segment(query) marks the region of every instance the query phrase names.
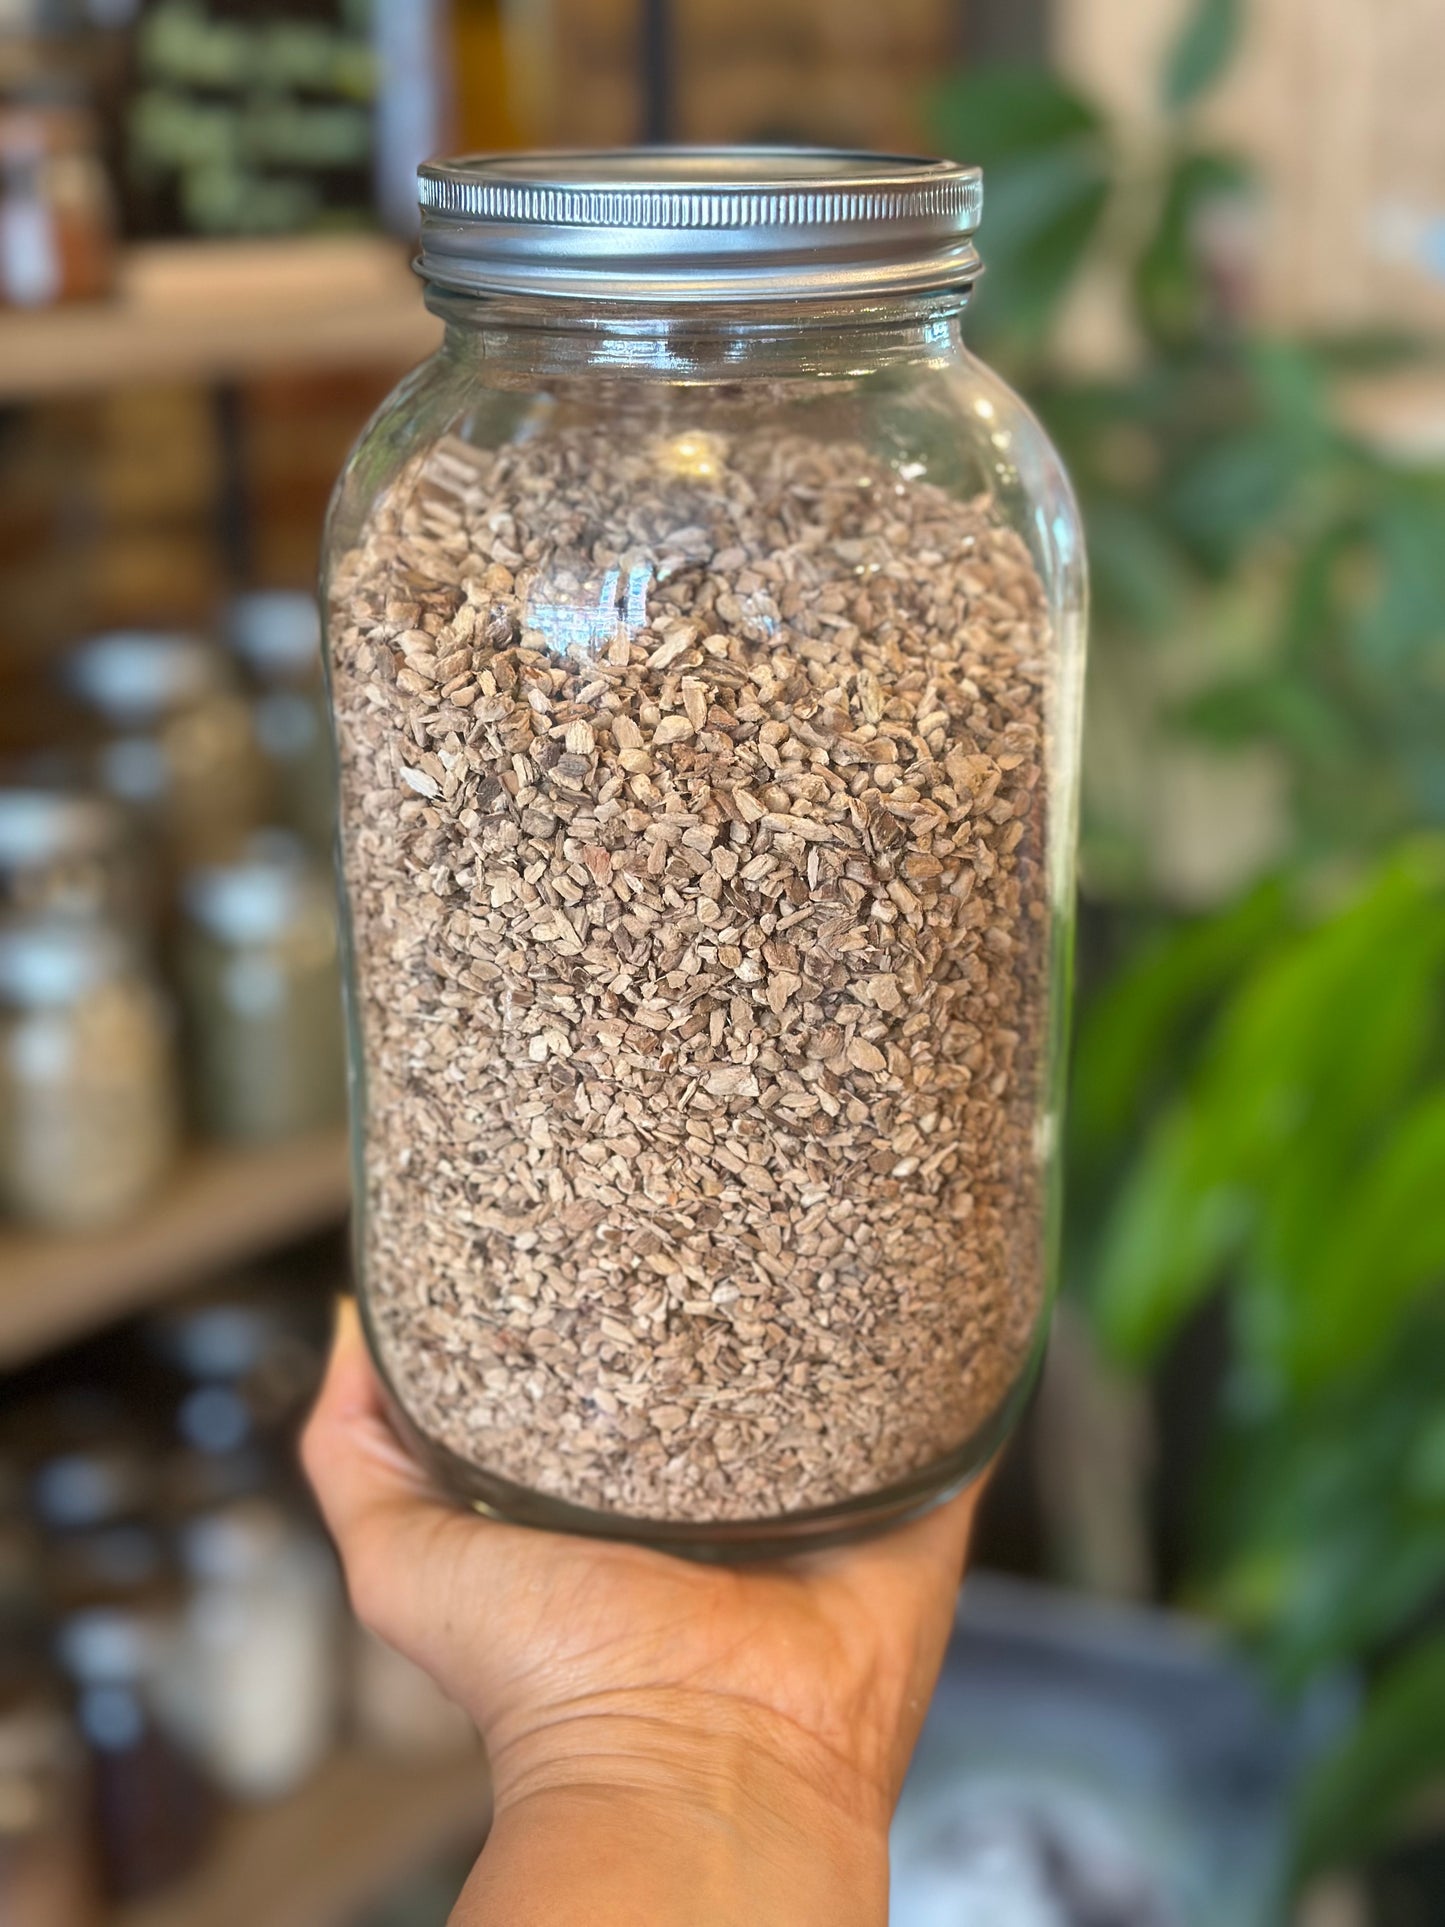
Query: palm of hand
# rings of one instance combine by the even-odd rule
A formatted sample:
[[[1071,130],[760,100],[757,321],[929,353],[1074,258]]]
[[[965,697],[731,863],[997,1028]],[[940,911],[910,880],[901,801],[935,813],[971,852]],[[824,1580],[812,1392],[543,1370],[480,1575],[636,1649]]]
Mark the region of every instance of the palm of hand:
[[[513,1795],[591,1762],[600,1771],[683,1771],[689,1735],[705,1733],[712,1746],[759,1749],[825,1783],[841,1807],[886,1824],[923,1717],[951,1625],[977,1489],[908,1527],[855,1547],[765,1566],[724,1568],[695,1564],[630,1546],[571,1539],[485,1522],[438,1499],[390,1429],[354,1316],[348,1311],[305,1447],[307,1466],[342,1554],[357,1612],[375,1631],[426,1669],[475,1719],[489,1741],[495,1776]]]

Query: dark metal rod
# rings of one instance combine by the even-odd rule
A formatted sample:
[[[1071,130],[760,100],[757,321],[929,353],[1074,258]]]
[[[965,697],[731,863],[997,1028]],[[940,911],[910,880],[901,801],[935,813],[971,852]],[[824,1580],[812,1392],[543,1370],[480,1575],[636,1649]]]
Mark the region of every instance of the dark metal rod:
[[[213,416],[217,439],[219,473],[216,524],[222,560],[230,586],[237,590],[249,585],[253,569],[255,521],[247,458],[244,399],[240,384],[221,381],[213,391]]]
[[[642,96],[642,118],[641,139],[648,144],[664,143],[672,138],[673,120],[673,66],[672,25],[670,0],[641,0],[640,43],[640,65]]]

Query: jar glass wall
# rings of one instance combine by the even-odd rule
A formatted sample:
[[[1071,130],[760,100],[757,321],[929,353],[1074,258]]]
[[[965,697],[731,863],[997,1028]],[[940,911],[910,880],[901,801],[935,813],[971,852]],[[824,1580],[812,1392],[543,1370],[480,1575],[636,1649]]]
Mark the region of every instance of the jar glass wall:
[[[1026,1391],[1046,1320],[1056,1210],[1054,1164],[1071,925],[1084,582],[1077,514],[1056,456],[1023,404],[963,347],[957,289],[824,300],[718,299],[687,307],[433,293],[449,324],[443,352],[402,387],[364,436],[336,497],[328,584],[329,671],[339,758],[364,1315],[403,1428],[458,1495],[512,1518],[716,1552],[819,1541],[906,1514],[956,1486],[990,1458]]]

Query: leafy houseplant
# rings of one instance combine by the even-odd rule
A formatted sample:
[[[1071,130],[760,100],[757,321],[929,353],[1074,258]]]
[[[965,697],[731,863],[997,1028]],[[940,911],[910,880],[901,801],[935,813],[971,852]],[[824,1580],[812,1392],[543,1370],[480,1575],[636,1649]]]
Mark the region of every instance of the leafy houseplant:
[[[1145,152],[1088,99],[1043,71],[975,72],[947,83],[933,102],[941,147],[983,162],[989,183],[989,262],[975,317],[993,358],[1013,364],[1071,465],[1089,529],[1096,598],[1093,648],[1100,681],[1145,689],[1130,726],[1151,741],[1157,771],[1183,755],[1216,754],[1226,787],[1234,755],[1268,757],[1284,801],[1269,849],[1188,914],[1148,846],[1150,789],[1134,819],[1111,810],[1107,785],[1086,809],[1084,946],[1071,1130],[1068,1271],[1108,1352],[1142,1373],[1183,1343],[1206,1302],[1224,1309],[1230,1344],[1192,1536],[1188,1592],[1257,1643],[1287,1686],[1348,1660],[1373,1683],[1359,1728],[1308,1791],[1298,1837],[1302,1867],[1367,1850],[1384,1837],[1421,1786],[1445,1773],[1445,892],[1445,472],[1393,464],[1342,426],[1335,398],[1341,374],[1417,351],[1406,341],[1274,339],[1243,320],[1200,243],[1221,209],[1256,191],[1242,162],[1202,139],[1196,109],[1228,61],[1241,20],[1231,0],[1201,0],[1169,57],[1162,83],[1168,132]],[[1060,318],[1083,274],[1113,276],[1135,343],[1123,374],[1080,374],[1061,351]]]

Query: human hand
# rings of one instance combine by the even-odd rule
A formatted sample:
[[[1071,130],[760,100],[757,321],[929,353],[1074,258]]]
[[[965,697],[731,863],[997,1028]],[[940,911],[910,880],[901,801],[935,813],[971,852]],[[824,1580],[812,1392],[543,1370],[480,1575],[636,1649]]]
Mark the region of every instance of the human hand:
[[[761,1566],[702,1565],[629,1545],[551,1535],[486,1521],[441,1499],[391,1431],[353,1308],[344,1307],[330,1369],[304,1441],[305,1463],[340,1551],[358,1616],[384,1639],[423,1667],[475,1720],[490,1748],[495,1800],[493,1834],[453,1921],[529,1927],[585,1921],[592,1927],[875,1927],[887,1918],[887,1828],[944,1654],[979,1488],[878,1539]]]

